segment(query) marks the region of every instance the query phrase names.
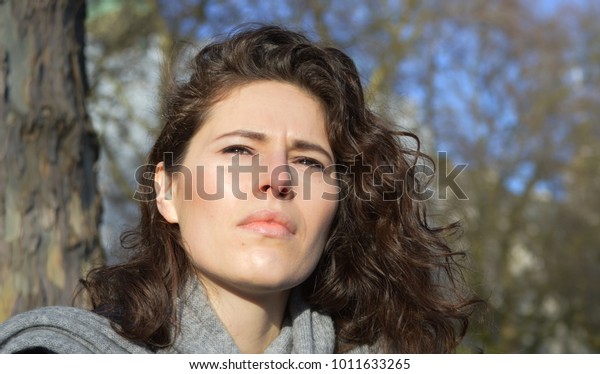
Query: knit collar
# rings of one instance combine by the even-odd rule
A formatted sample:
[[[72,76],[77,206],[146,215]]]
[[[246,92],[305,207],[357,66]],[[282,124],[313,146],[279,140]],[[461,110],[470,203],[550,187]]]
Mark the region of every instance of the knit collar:
[[[169,353],[200,353],[227,354],[240,353],[234,341],[212,307],[206,296],[204,289],[197,280],[187,284],[184,294],[179,300],[179,332]],[[301,294],[300,290],[294,289],[291,293],[288,303],[289,316],[285,319],[279,335],[267,348],[264,353],[299,353],[303,354],[320,353],[333,353],[335,340],[333,321],[329,316],[312,310]]]

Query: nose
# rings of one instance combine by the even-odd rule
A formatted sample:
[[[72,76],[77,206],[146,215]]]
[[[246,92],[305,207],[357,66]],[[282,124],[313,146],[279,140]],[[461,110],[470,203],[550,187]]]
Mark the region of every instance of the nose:
[[[259,177],[258,189],[261,195],[271,194],[278,199],[283,200],[290,200],[294,198],[296,194],[294,190],[298,180],[296,170],[288,165],[286,154],[271,154],[260,157],[261,162],[266,163],[267,168],[267,172],[261,173]]]

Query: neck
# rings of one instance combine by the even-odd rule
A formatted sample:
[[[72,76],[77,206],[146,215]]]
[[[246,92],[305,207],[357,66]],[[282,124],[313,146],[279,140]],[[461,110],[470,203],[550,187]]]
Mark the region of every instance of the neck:
[[[241,353],[262,353],[280,333],[290,291],[285,291],[269,294],[263,294],[256,296],[241,295],[203,281],[209,300],[219,318],[224,325],[238,347]]]

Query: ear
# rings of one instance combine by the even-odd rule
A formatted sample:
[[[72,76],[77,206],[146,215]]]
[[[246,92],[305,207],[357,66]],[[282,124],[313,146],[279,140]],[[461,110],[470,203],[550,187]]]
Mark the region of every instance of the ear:
[[[167,174],[164,167],[164,161],[157,164],[154,177],[154,186],[156,193],[156,201],[158,210],[168,223],[178,223],[178,217],[174,199],[173,198],[173,182],[172,177]]]

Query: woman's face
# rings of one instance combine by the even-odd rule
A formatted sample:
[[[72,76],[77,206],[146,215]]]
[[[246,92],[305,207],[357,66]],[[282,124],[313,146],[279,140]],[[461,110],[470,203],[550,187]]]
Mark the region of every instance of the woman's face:
[[[339,189],[325,168],[334,164],[333,154],[327,136],[324,111],[320,103],[300,88],[290,84],[270,81],[259,81],[233,89],[223,100],[215,104],[202,127],[191,140],[180,172],[174,173],[170,183],[159,166],[156,182],[160,184],[157,202],[162,215],[170,222],[179,224],[185,246],[203,282],[232,291],[248,294],[262,294],[287,290],[303,282],[314,269],[323,251],[338,202],[334,197]]]

